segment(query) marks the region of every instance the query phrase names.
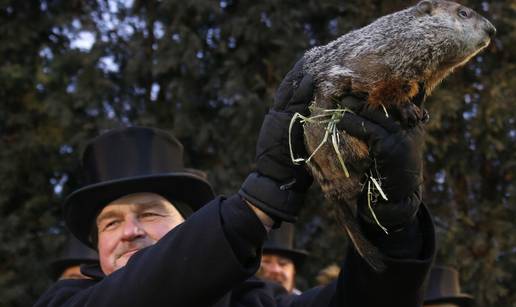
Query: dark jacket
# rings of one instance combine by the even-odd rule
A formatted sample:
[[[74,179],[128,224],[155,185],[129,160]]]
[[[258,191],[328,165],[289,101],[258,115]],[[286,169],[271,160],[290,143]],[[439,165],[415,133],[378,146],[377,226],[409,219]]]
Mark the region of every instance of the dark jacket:
[[[60,280],[43,294],[35,306],[183,306],[187,307],[208,306],[245,306],[249,307],[272,306],[337,306],[356,307],[381,306],[412,307],[419,306],[422,301],[424,279],[430,266],[434,252],[434,229],[428,212],[423,208],[418,215],[417,238],[421,244],[415,259],[404,259],[384,258],[388,268],[383,274],[376,274],[350,249],[338,280],[330,285],[311,289],[298,296],[287,295],[282,287],[252,277],[260,265],[261,247],[266,237],[266,233],[261,223],[249,207],[242,202],[238,195],[228,199],[217,198],[191,216],[182,224],[172,230],[153,246],[143,249],[131,257],[126,266],[105,277],[98,267],[83,268],[83,272],[94,279],[88,280]],[[395,235],[391,241],[403,247],[413,243]]]

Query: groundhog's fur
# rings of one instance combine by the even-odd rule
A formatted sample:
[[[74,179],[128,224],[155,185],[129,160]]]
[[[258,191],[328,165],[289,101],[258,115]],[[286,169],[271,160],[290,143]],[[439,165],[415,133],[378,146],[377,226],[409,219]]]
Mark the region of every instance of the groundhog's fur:
[[[366,98],[369,106],[377,108],[383,105],[387,108],[412,104],[412,98],[428,96],[436,85],[457,67],[463,65],[481,50],[488,45],[495,29],[490,22],[472,10],[453,2],[433,0],[435,1],[423,1],[412,7],[383,17],[367,26],[349,33],[324,46],[313,48],[304,54],[304,70],[314,77],[316,90],[311,110],[311,115],[317,115],[322,112],[318,108],[327,109],[338,108],[338,99],[348,94],[355,94]],[[343,132],[339,132],[340,142],[339,148],[350,172],[350,178],[345,177],[334,150],[329,142],[321,148],[308,164],[314,176],[321,186],[326,197],[341,208],[346,229],[359,253],[378,271],[384,267],[377,250],[361,235],[353,216],[356,210],[356,199],[361,189],[361,181],[368,166],[366,162],[368,155],[367,145]],[[325,125],[305,123],[304,127],[306,144],[309,153],[314,151],[324,137]]]

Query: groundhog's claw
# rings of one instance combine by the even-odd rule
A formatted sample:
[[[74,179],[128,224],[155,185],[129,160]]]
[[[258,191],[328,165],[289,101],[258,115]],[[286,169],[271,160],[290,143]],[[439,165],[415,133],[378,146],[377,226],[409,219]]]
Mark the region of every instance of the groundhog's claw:
[[[425,124],[429,122],[430,118],[429,112],[425,109],[423,109],[423,114],[421,120],[421,122]]]
[[[422,120],[423,116],[423,112],[419,107],[412,103],[408,103],[401,106],[399,112],[400,110],[400,121],[402,125],[403,126],[410,127],[414,127],[418,122]]]

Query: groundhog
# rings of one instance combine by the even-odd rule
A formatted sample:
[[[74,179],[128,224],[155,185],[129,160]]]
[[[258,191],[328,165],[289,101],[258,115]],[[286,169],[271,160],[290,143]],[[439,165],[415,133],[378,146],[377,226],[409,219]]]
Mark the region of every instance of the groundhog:
[[[496,30],[490,22],[471,9],[454,2],[433,0],[420,2],[416,5],[381,18],[367,26],[344,35],[324,46],[316,47],[306,52],[303,57],[304,71],[312,75],[315,81],[315,96],[310,108],[312,121],[304,121],[305,144],[309,153],[315,153],[307,163],[314,177],[320,185],[327,199],[339,208],[342,222],[358,253],[377,271],[383,270],[384,265],[377,249],[364,238],[356,224],[356,200],[368,179],[365,174],[369,167],[368,148],[365,143],[341,131],[327,137],[327,142],[320,146],[330,125],[322,120],[330,117],[322,110],[344,108],[338,102],[343,96],[350,95],[363,97],[369,107],[384,108],[387,116],[396,109],[401,122],[421,111],[414,105],[415,99],[419,105],[431,92],[435,86],[456,68],[464,64],[488,45]],[[343,165],[336,153],[333,142],[338,142],[337,147],[341,154]],[[326,117],[313,118],[324,113]]]

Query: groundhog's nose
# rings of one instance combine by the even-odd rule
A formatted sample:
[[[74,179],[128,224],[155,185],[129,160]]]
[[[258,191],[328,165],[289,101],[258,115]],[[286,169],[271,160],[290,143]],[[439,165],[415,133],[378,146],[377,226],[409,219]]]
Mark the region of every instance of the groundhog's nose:
[[[496,32],[496,28],[489,22],[487,22],[485,29],[486,33],[492,38],[495,36]]]

